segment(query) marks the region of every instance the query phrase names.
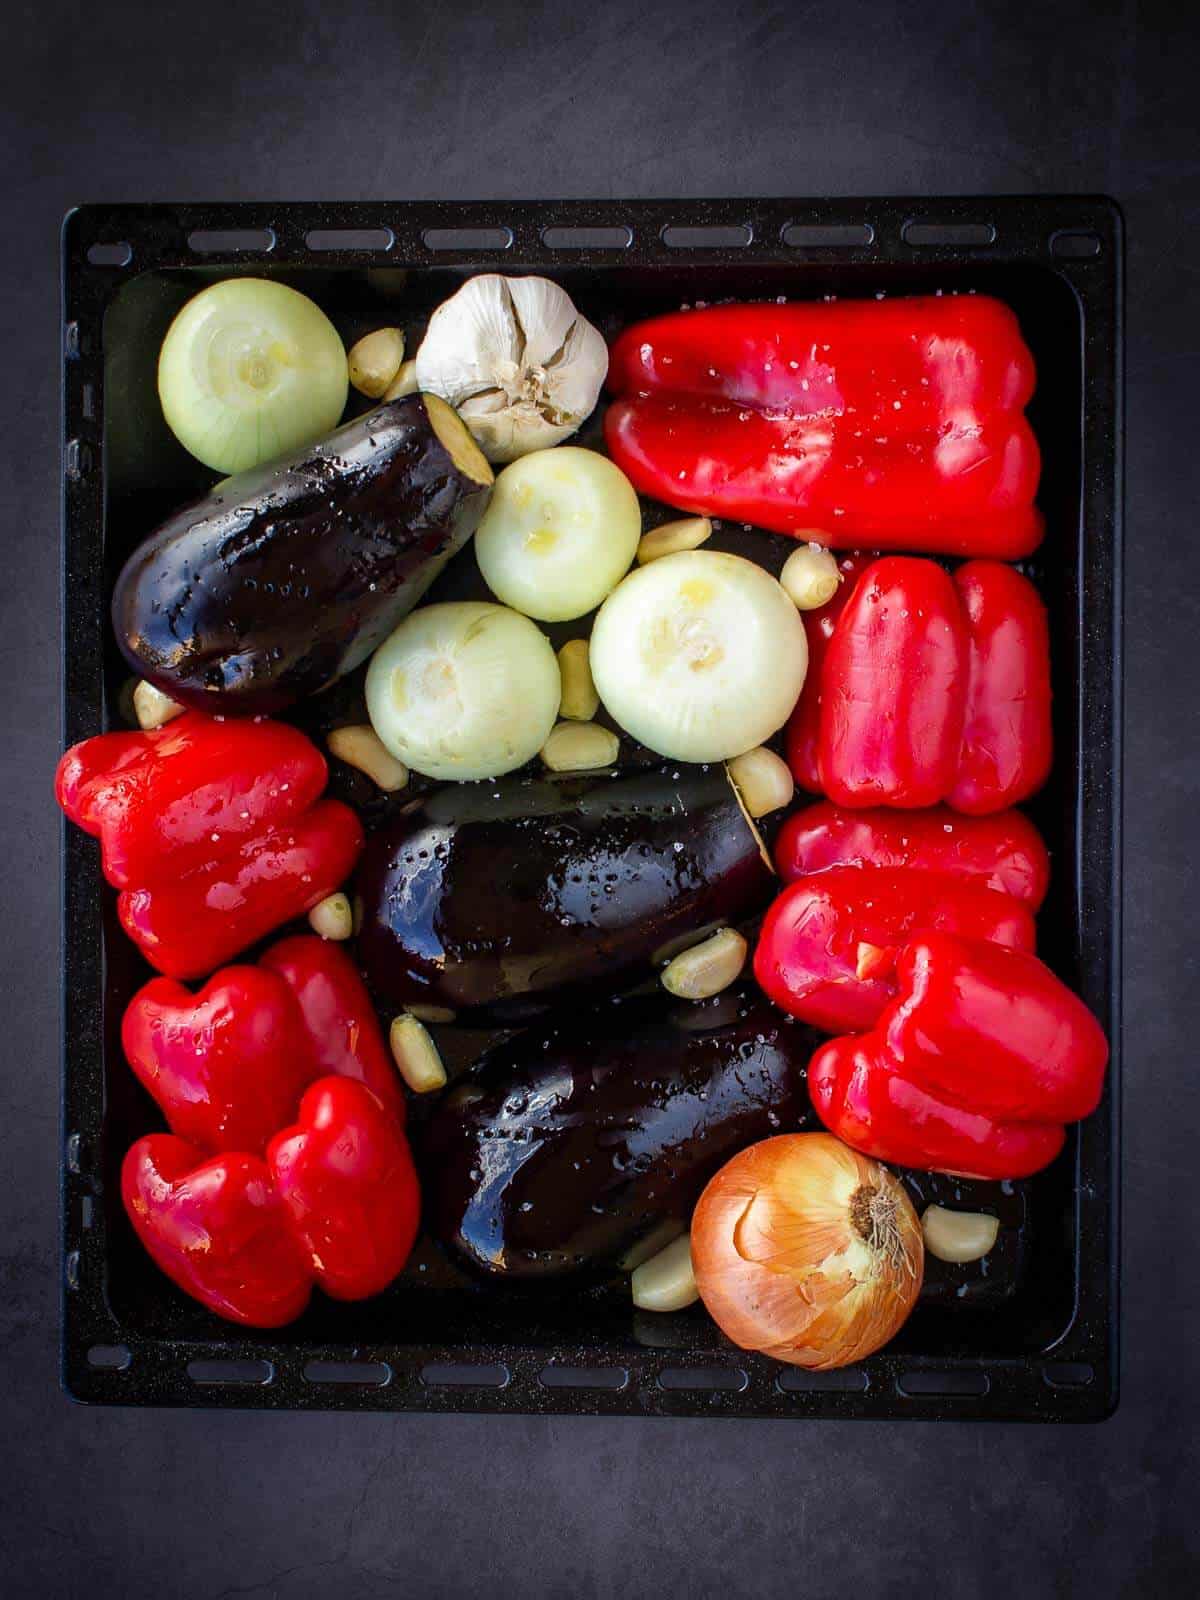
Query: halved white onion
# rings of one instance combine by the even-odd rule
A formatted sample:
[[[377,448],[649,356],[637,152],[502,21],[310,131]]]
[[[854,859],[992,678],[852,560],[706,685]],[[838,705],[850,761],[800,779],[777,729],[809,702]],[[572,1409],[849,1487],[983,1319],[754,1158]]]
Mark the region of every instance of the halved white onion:
[[[412,770],[437,779],[470,780],[495,777],[521,766],[540,751],[555,724],[562,685],[557,660],[549,642],[531,620],[508,608],[482,601],[433,604],[411,613],[375,653],[367,673],[365,689],[368,712],[375,731],[389,752]]]
[[[336,328],[310,298],[283,284],[255,278],[236,278],[215,283],[194,296],[177,315],[165,336],[158,363],[158,386],[165,419],[188,452],[221,474],[234,474],[313,442],[337,426],[345,406],[349,384],[346,352]]]
[[[803,688],[808,656],[805,629],[799,613],[777,581],[754,563],[729,554],[694,549],[660,558],[631,573],[604,602],[592,630],[590,654],[591,672],[602,701],[615,722],[649,749],[674,759],[701,763],[731,758],[761,744],[787,720]]]
[[[547,622],[574,619],[593,609],[611,592],[634,560],[642,530],[637,494],[624,474],[607,457],[580,447],[564,446],[525,455],[500,471],[475,538],[476,557],[486,584],[502,602],[527,615]]]

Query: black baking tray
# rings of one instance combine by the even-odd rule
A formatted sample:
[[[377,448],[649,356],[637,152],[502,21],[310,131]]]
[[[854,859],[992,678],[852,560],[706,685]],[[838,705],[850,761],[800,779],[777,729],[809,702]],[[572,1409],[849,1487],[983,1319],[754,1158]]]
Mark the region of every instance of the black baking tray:
[[[1026,566],[1052,614],[1057,760],[1053,780],[1031,808],[1053,851],[1054,884],[1040,923],[1041,952],[1101,1018],[1114,1044],[1106,1098],[1050,1170],[1025,1184],[985,1185],[906,1175],[913,1195],[974,1201],[1002,1215],[1004,1245],[984,1267],[931,1267],[919,1307],[891,1346],[853,1370],[813,1375],[735,1350],[698,1308],[664,1317],[634,1312],[624,1285],[524,1298],[467,1285],[426,1241],[395,1287],[373,1301],[343,1306],[320,1300],[292,1327],[258,1335],[219,1321],[177,1292],[140,1251],[119,1205],[119,1164],[131,1140],[161,1123],[119,1054],[119,1014],[147,970],[119,931],[92,839],[63,826],[63,1379],[77,1400],[141,1405],[790,1417],[1100,1420],[1115,1408],[1118,1386],[1118,1166],[1120,995],[1122,232],[1119,210],[1103,197],[84,206],[64,223],[64,742],[116,725],[124,675],[106,619],[112,577],[127,551],[166,513],[212,480],[170,437],[157,406],[153,375],[159,341],[176,309],[206,281],[235,272],[281,277],[316,297],[347,338],[387,320],[418,334],[424,316],[467,275],[483,269],[552,274],[607,334],[632,318],[700,300],[979,292],[997,295],[1015,309],[1040,371],[1030,414],[1042,445],[1046,543]],[[318,734],[360,692],[355,680],[300,716]],[[787,543],[751,529],[722,535],[768,563],[781,560]],[[439,1041],[457,1069],[485,1042],[443,1029]],[[460,558],[442,583],[470,586],[472,562]]]

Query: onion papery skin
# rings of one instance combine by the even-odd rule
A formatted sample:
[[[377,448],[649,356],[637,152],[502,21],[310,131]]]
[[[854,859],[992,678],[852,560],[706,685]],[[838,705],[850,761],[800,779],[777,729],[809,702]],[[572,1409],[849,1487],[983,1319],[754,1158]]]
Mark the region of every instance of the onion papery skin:
[[[692,1225],[692,1257],[697,1286],[708,1312],[735,1345],[811,1370],[827,1370],[856,1363],[885,1345],[905,1322],[919,1294],[925,1264],[920,1222],[905,1192],[889,1171],[825,1133],[782,1134],[746,1148],[725,1165],[708,1184],[696,1208]],[[880,1193],[892,1221],[885,1229],[887,1248],[872,1247],[851,1219],[855,1195]]]

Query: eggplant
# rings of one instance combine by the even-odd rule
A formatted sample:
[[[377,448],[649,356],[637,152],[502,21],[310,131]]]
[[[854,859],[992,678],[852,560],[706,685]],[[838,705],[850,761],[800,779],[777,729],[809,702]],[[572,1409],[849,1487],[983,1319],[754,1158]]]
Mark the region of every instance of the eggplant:
[[[703,1005],[664,1007],[662,1000],[617,1003],[586,1021],[521,1034],[496,1048],[445,1096],[418,1138],[427,1223],[435,1239],[465,1266],[493,1280],[518,1282],[603,1274],[636,1264],[686,1228],[702,1188],[727,1159],[752,1142],[811,1123],[805,1066],[820,1036],[781,1015],[757,994],[730,991]]]
[[[360,959],[377,994],[396,1005],[436,1006],[465,1024],[518,1024],[544,1014],[555,1005],[630,989],[653,977],[656,967],[718,926],[739,922],[763,910],[777,889],[773,868],[723,766],[666,767],[617,776],[606,773],[447,786],[415,798],[368,841],[356,880],[364,911],[359,944]]]
[[[168,519],[127,560],[116,583],[111,614],[118,643],[133,671],[188,707],[235,715],[271,714],[327,686],[357,667],[408,613],[450,557],[472,536],[490,495],[493,473],[457,415],[437,397],[415,394],[378,407],[289,458],[237,475]]]

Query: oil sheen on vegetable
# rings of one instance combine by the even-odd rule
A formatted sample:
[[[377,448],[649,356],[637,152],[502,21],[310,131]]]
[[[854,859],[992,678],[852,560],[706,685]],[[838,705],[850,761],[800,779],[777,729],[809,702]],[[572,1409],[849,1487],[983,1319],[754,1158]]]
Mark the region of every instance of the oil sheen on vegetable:
[[[116,583],[112,612],[117,641],[134,671],[183,704],[223,714],[256,715],[276,711],[328,685],[360,664],[415,604],[443,565],[470,537],[486,504],[492,474],[461,423],[442,401],[417,395],[380,407],[285,461],[244,473],[168,519],[128,560]]]
[[[451,1010],[463,1021],[521,1022],[569,999],[618,992],[653,977],[658,965],[718,926],[738,922],[765,908],[777,885],[756,833],[745,815],[723,767],[668,767],[622,776],[595,774],[441,788],[414,801],[370,840],[357,882],[365,910],[359,949],[368,977],[381,996],[398,1005],[431,1004]]]
[[[425,1130],[420,1151],[431,1231],[460,1261],[492,1278],[530,1281],[569,1275],[596,1275],[639,1262],[684,1228],[704,1184],[731,1155],[749,1143],[811,1122],[803,1072],[815,1037],[746,991],[732,991],[702,1005],[627,1002],[604,1008],[587,1020],[522,1034],[491,1051],[474,1075],[450,1091]]]

